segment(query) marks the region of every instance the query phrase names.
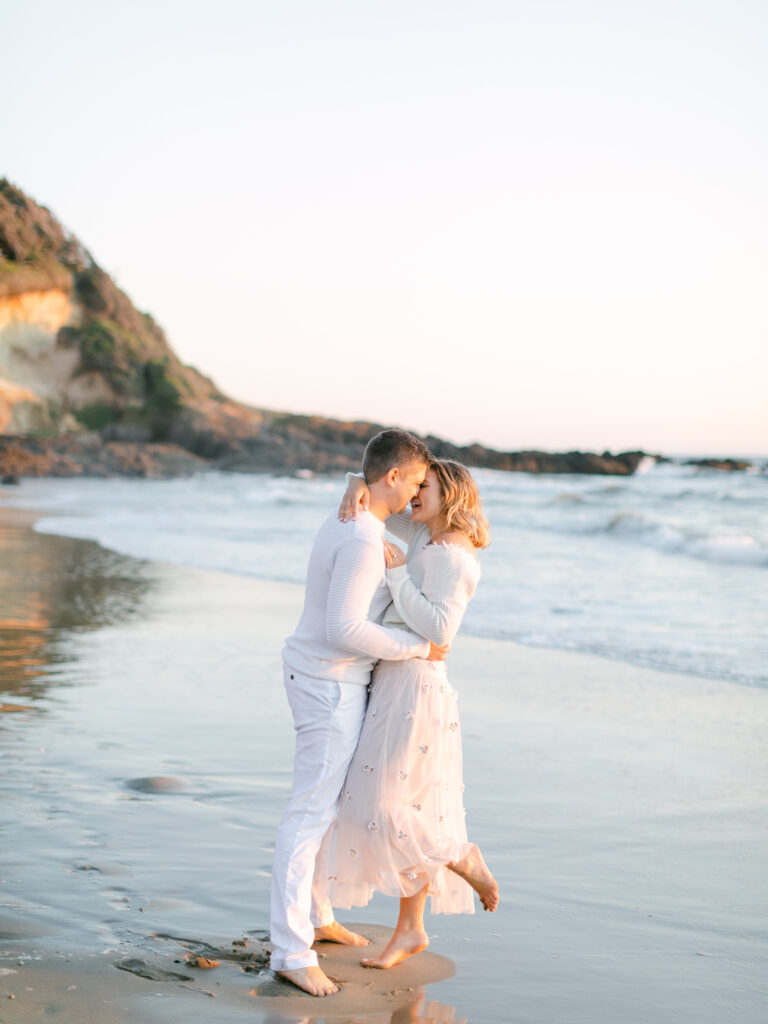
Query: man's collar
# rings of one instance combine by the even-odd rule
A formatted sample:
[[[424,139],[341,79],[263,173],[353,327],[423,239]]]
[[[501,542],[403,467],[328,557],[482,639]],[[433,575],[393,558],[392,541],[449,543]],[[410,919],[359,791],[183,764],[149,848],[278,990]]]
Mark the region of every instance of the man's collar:
[[[358,514],[365,517],[369,522],[374,525],[378,532],[379,532],[383,537],[386,531],[385,523],[368,510],[363,510]]]

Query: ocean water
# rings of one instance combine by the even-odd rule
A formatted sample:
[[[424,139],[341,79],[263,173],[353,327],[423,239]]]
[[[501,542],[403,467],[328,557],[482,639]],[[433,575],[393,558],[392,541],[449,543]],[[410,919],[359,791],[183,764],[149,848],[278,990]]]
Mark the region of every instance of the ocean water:
[[[492,545],[482,556],[483,579],[462,628],[475,635],[508,638],[529,645],[581,650],[632,663],[759,686],[768,686],[768,465],[749,473],[728,473],[648,460],[634,476],[624,478],[475,471],[492,531]],[[38,531],[92,539],[123,554],[301,584],[314,534],[321,520],[336,507],[344,488],[342,477],[297,477],[207,472],[196,476],[171,480],[106,479],[25,479],[20,488],[0,488],[0,504],[36,509],[44,514],[35,526]]]

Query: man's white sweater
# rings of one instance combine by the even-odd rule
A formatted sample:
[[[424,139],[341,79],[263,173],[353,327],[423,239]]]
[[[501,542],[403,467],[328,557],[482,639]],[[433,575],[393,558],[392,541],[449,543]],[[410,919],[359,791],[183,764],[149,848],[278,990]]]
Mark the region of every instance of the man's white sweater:
[[[316,678],[367,684],[376,660],[403,660],[416,657],[428,658],[430,643],[402,629],[382,627],[380,621],[391,600],[385,577],[385,564],[382,541],[385,533],[385,525],[368,511],[359,513],[357,520],[342,523],[333,512],[319,530],[308,564],[304,609],[296,631],[286,641],[283,653],[285,663],[297,672]]]

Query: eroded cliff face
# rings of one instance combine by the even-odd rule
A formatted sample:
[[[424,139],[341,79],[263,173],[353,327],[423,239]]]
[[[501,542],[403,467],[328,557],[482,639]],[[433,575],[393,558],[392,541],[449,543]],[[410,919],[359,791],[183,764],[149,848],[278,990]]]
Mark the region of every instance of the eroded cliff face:
[[[46,416],[46,411],[39,397],[30,389],[16,386],[0,377],[0,434],[5,433],[26,432],[43,427]]]
[[[32,291],[21,294],[0,298],[0,331],[4,330],[14,322],[35,325],[42,331],[55,336],[61,326],[69,322],[73,311],[72,295],[62,288],[47,290]]]
[[[0,433],[27,433],[41,430],[63,432],[84,429],[74,416],[78,411],[91,406],[103,406],[118,410],[130,405],[130,397],[115,390],[101,371],[84,369],[81,346],[71,343],[66,329],[80,329],[86,319],[83,308],[74,295],[62,287],[46,290],[36,290],[0,298]],[[235,437],[251,434],[260,427],[263,417],[261,412],[232,401],[219,394],[212,398],[215,387],[191,368],[181,367],[190,383],[171,430],[181,438],[203,431]],[[137,433],[134,427],[128,433]]]
[[[58,332],[62,326],[78,322],[79,314],[70,294],[61,287],[48,290],[38,290],[0,298],[0,432],[22,432],[49,427],[66,401],[66,394],[79,361],[79,352],[62,348],[57,345]]]
[[[151,313],[141,312],[94,259],[85,247],[58,222],[54,215],[6,179],[0,177],[0,432],[111,430],[162,441],[177,429],[188,434],[208,430],[227,430],[242,418],[250,432],[259,421],[257,412],[230,401],[209,378],[181,362]]]
[[[82,308],[64,288],[38,290],[0,298],[0,432],[9,433],[56,429],[62,431],[79,428],[72,411],[94,403],[115,404],[116,396],[100,373],[79,373],[80,353],[78,348],[59,344],[58,333],[63,326],[79,326],[82,316]]]

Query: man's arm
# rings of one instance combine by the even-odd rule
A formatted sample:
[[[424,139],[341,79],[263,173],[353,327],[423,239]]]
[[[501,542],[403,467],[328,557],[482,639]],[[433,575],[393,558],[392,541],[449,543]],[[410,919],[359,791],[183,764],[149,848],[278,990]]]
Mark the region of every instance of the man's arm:
[[[418,657],[429,658],[431,649],[430,643],[403,630],[384,627],[369,620],[368,613],[372,599],[379,584],[383,554],[375,545],[359,538],[352,538],[340,545],[333,567],[328,594],[326,617],[326,632],[329,645],[377,659],[402,660]]]

